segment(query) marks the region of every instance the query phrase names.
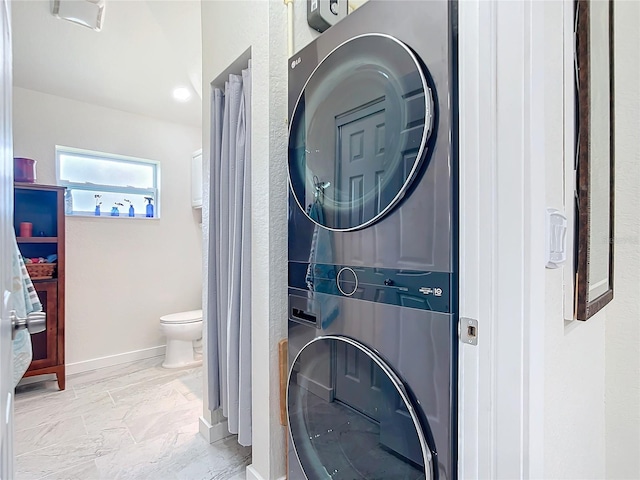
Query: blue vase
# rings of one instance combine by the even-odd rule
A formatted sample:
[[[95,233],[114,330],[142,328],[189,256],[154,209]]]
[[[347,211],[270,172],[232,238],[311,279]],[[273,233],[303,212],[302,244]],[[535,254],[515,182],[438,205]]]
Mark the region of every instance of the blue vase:
[[[112,207],[110,216],[119,216],[119,211],[117,207]]]
[[[130,205],[128,215],[130,217],[134,217],[135,215],[135,213],[133,205]]]
[[[96,205],[94,213],[95,216],[100,216],[101,214],[100,210],[100,206],[98,205]]]

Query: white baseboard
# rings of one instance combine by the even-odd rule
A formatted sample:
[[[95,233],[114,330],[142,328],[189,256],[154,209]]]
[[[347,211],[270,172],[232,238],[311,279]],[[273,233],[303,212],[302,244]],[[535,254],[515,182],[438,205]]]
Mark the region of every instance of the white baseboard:
[[[199,420],[199,432],[204,438],[208,443],[213,443],[224,438],[226,438],[232,435],[228,430],[228,423],[226,419],[220,421],[212,425],[207,419],[200,415]]]
[[[112,355],[88,360],[84,361],[66,364],[66,375],[74,374],[117,365],[130,362],[161,356],[165,354],[166,345],[160,346]]]
[[[249,465],[246,470],[246,480],[268,480],[263,477],[256,471],[252,465]],[[285,480],[287,476],[284,476],[277,479],[278,480]]]

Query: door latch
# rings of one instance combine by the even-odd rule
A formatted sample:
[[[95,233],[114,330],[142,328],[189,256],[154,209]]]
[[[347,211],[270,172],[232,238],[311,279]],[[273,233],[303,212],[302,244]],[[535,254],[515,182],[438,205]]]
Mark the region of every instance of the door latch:
[[[459,337],[461,342],[470,345],[474,345],[474,346],[478,344],[478,321],[475,319],[464,317],[459,318]]]

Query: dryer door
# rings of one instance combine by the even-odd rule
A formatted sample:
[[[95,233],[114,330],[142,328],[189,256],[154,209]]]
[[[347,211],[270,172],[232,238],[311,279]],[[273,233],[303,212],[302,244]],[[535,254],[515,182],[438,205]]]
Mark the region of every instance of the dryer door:
[[[432,457],[418,413],[403,383],[390,367],[373,351],[350,338],[337,336],[326,336],[313,339],[296,356],[289,374],[287,397],[287,409],[291,436],[295,453],[307,479],[372,479],[377,478],[432,479]]]
[[[318,66],[307,81],[293,111],[289,135],[289,176],[291,189],[298,205],[313,222],[333,230],[350,231],[366,227],[380,219],[402,199],[419,170],[424,157],[433,122],[433,102],[427,79],[419,60],[407,46],[395,38],[381,34],[366,34],[347,41],[331,52]],[[309,208],[314,204],[322,208]]]

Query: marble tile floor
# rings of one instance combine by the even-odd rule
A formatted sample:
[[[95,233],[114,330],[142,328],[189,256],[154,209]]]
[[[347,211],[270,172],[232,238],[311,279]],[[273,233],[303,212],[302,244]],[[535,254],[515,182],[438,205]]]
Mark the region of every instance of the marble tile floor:
[[[59,391],[55,379],[18,386],[15,399],[14,433],[14,453],[16,457],[15,480],[45,479],[50,480],[136,480],[141,479],[174,480],[239,480],[245,478],[245,469],[251,459],[251,450],[238,444],[234,436],[209,445],[198,432],[199,417],[202,413],[202,368],[168,369],[161,368],[162,356],[150,359],[68,376],[65,391]]]

